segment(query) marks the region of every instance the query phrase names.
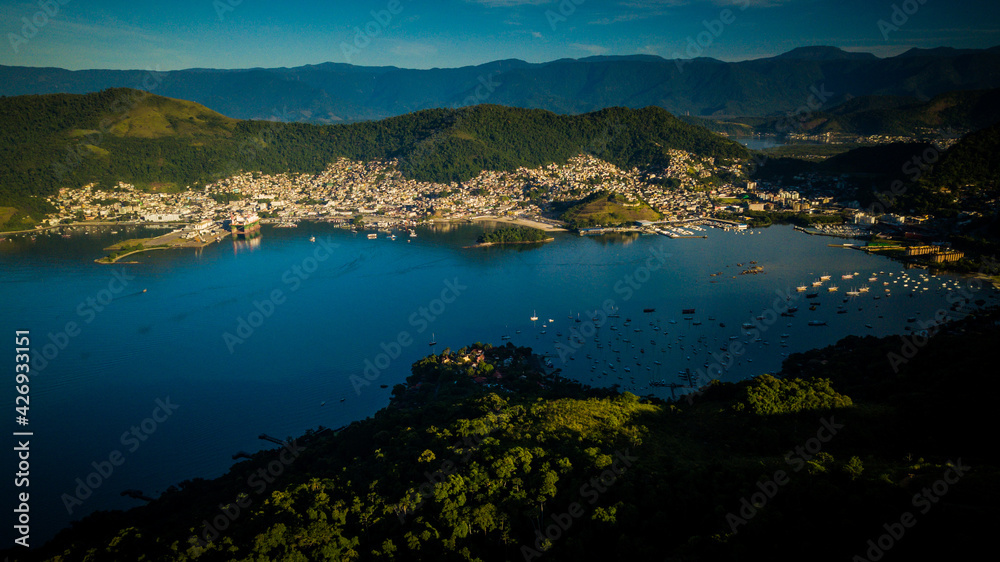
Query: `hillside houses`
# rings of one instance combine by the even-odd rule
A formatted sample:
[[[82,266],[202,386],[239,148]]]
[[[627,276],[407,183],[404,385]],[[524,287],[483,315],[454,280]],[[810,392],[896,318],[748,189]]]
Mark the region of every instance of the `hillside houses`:
[[[551,204],[579,200],[599,190],[622,194],[629,200],[643,200],[659,212],[680,217],[712,211],[709,197],[717,190],[730,190],[732,185],[712,186],[715,176],[742,177],[741,165],[718,166],[712,158],[700,158],[682,151],[669,150],[669,167],[657,170],[625,170],[590,155],[578,155],[562,165],[551,164],[535,168],[521,168],[510,171],[484,171],[467,181],[442,183],[416,181],[401,174],[399,161],[358,162],[342,158],[328,165],[322,172],[314,174],[266,174],[247,172],[234,175],[199,188],[173,193],[151,193],[123,183],[105,191],[92,184],[78,189],[63,188],[51,201],[59,211],[51,220],[85,219],[134,220],[149,222],[193,222],[224,219],[230,215],[253,211],[273,220],[290,221],[301,219],[331,219],[373,214],[412,221],[427,217],[466,218],[481,216],[541,215]]]

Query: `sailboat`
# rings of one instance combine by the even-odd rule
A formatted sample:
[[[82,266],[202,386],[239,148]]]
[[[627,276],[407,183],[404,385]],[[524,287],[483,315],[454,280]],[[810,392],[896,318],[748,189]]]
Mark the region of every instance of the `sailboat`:
[[[435,338],[434,333],[432,333],[432,337],[430,342],[429,343],[430,346],[434,346],[437,343]]]
[[[536,312],[536,311],[533,310],[533,313],[531,317],[530,318],[531,321],[537,321],[538,319]]]

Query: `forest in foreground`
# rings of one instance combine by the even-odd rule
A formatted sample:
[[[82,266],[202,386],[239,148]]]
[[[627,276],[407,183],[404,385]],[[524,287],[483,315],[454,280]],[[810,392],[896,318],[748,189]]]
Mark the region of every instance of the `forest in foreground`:
[[[788,357],[781,372],[736,383],[709,383],[690,397],[669,402],[583,386],[540,370],[542,361],[527,348],[478,344],[429,356],[414,364],[407,383],[395,386],[391,404],[371,417],[335,431],[319,428],[278,449],[261,451],[217,479],[184,481],[151,503],[128,512],[97,513],[76,523],[34,554],[45,560],[653,560],[771,559],[776,560],[901,560],[973,554],[991,541],[999,461],[989,433],[995,424],[991,403],[999,386],[991,369],[991,349],[1000,331],[1000,311],[993,310],[905,337],[850,337],[833,346]]]

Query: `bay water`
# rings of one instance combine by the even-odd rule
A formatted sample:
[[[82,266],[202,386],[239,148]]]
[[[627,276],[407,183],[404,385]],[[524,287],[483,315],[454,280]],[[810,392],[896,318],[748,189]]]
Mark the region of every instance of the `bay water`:
[[[524,345],[546,355],[564,377],[669,399],[686,391],[649,383],[685,383],[678,374],[700,370],[728,382],[779,370],[786,355],[828,345],[850,334],[880,336],[910,333],[961,299],[998,301],[995,292],[960,276],[937,276],[864,252],[828,246],[844,240],[803,234],[783,225],[745,233],[705,229],[706,238],[675,239],[634,235],[583,237],[561,232],[546,244],[465,249],[491,223],[434,225],[375,239],[322,223],[303,223],[297,228],[263,228],[261,237],[251,242],[227,240],[201,249],[143,252],[114,265],[95,264],[109,243],[150,233],[142,228],[104,229],[14,237],[0,243],[0,326],[7,333],[9,432],[30,432],[30,488],[13,486],[17,455],[9,451],[5,533],[12,533],[17,492],[30,491],[32,545],[40,544],[73,521],[96,510],[127,509],[141,502],[121,495],[127,489],[153,496],[186,479],[218,477],[230,468],[233,453],[277,446],[257,438],[262,432],[282,439],[322,426],[334,428],[368,417],[388,403],[392,386],[403,382],[412,363],[425,355],[478,342]],[[30,330],[32,365],[27,426],[15,422],[14,332]],[[794,289],[830,274],[813,300]],[[119,462],[107,476],[98,471],[117,452]],[[723,351],[739,341],[745,350],[730,360]],[[850,299],[844,292],[864,286],[870,290]],[[791,306],[800,309],[791,316],[779,316]],[[740,274],[759,265],[761,272]]]

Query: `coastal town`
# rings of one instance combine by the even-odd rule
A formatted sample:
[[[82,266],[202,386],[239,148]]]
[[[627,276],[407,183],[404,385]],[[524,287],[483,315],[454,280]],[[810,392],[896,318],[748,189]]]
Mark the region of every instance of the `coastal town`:
[[[864,208],[849,195],[856,192],[847,177],[800,176],[793,178],[795,189],[782,183],[749,180],[750,162],[723,162],[674,149],[668,151],[669,167],[657,170],[624,169],[585,153],[565,163],[506,171],[485,171],[465,182],[433,183],[405,177],[397,161],[358,162],[341,157],[319,173],[279,174],[244,172],[200,187],[164,192],[121,183],[107,190],[92,184],[78,188],[63,188],[49,200],[57,210],[40,228],[61,226],[136,224],[173,228],[168,234],[144,241],[144,249],[207,245],[230,235],[252,234],[260,223],[292,228],[302,221],[332,222],[348,227],[378,229],[411,228],[423,222],[484,219],[506,220],[545,229],[567,228],[555,211],[600,191],[622,196],[624,207],[646,205],[662,217],[658,220],[580,229],[581,235],[635,229],[677,237],[695,234],[680,226],[705,224],[737,229],[758,226],[760,214],[782,212],[811,217],[809,233],[851,238],[871,238],[874,233],[925,245],[934,241],[933,217],[916,217]],[[945,247],[927,259],[938,261],[959,261],[964,255]],[[905,241],[878,247],[905,251],[911,242]],[[109,249],[122,253],[128,245]]]
[[[301,220],[343,221],[358,218],[366,223],[543,215],[552,203],[578,200],[598,190],[621,194],[630,200],[643,201],[666,217],[684,218],[713,211],[712,197],[725,197],[744,189],[731,184],[712,187],[710,179],[724,173],[739,178],[746,174],[741,164],[724,165],[677,150],[670,150],[671,166],[657,173],[624,170],[592,156],[581,155],[562,165],[553,164],[535,169],[522,168],[508,172],[486,171],[465,182],[433,183],[406,178],[397,168],[397,162],[358,162],[340,158],[318,174],[278,174],[242,173],[199,188],[170,193],[145,191],[124,182],[104,191],[91,184],[78,189],[64,188],[49,200],[59,211],[45,220],[49,226],[86,221],[132,221],[148,223],[195,223],[227,220],[230,216],[256,213],[266,222],[289,225]]]

